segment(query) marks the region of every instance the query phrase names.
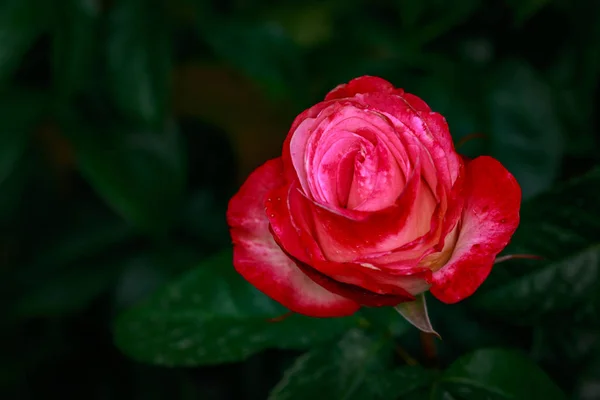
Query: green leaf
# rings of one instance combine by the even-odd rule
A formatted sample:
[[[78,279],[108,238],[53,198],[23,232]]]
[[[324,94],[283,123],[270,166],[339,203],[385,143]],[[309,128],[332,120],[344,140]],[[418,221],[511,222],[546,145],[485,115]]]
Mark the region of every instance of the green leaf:
[[[186,160],[178,130],[173,126],[168,126],[162,131],[155,132],[147,131],[134,131],[124,126],[108,126],[106,132],[100,132],[90,127],[79,127],[72,125],[70,133],[81,172],[105,201],[124,218],[147,232],[155,234],[164,234],[170,227],[178,213],[186,183]]]
[[[275,317],[282,316],[287,310],[261,293],[244,280],[233,268],[231,251],[227,251],[205,261],[167,286],[146,302],[122,314],[115,323],[115,340],[118,347],[129,356],[139,361],[160,365],[183,366],[206,365],[240,361],[266,348],[303,349],[335,337],[357,322],[355,318],[321,319],[292,315],[280,321],[269,321]]]
[[[516,351],[501,349],[482,349],[466,355],[454,362],[442,375],[432,390],[431,399],[439,399],[458,398],[466,400],[495,399],[510,399],[551,400],[566,399],[565,395],[537,365],[527,358]]]
[[[168,95],[171,69],[171,58],[170,35],[166,19],[166,13],[163,6],[164,2],[157,0],[150,1],[142,0],[121,0],[112,6],[109,17],[107,52],[109,87],[113,94],[116,103],[123,113],[136,121],[155,127],[163,123],[167,112]]]
[[[57,95],[62,99],[67,99],[80,90],[87,80],[91,79],[94,56],[98,46],[100,14],[100,3],[87,0],[64,0],[57,4],[54,9],[55,17],[53,31],[53,74]]]
[[[538,254],[546,260],[519,264],[522,275],[489,289],[485,287],[469,302],[473,307],[487,314],[491,314],[523,324],[534,324],[543,318],[558,312],[568,310],[580,303],[591,301],[596,294],[600,267],[600,217],[598,213],[597,200],[600,195],[600,169],[596,168],[586,175],[527,202],[522,209],[522,223],[512,240],[511,253]],[[509,268],[502,264],[494,268]],[[534,269],[531,265],[540,267]]]
[[[425,294],[423,293],[416,297],[416,301],[402,303],[394,307],[407,321],[420,330],[427,333],[431,333],[441,338],[437,332],[432,327],[428,314],[425,296]]]
[[[162,287],[174,277],[196,266],[203,257],[194,248],[170,243],[166,246],[136,255],[128,259],[122,272],[114,288],[114,305],[120,311],[130,307],[143,300]]]
[[[570,309],[583,297],[588,296],[597,286],[599,262],[600,258],[600,244],[567,257],[561,261],[549,264],[544,267],[483,294],[477,298],[475,305],[478,309],[502,316],[510,316],[513,320],[529,324],[535,324],[541,316]]]
[[[564,367],[571,368],[578,366],[582,360],[587,359],[594,349],[600,345],[600,338],[597,331],[597,328],[593,326],[577,325],[570,316],[564,315],[563,319],[569,319],[569,323],[559,324],[549,322],[547,325],[535,326],[533,335],[530,355],[538,362],[546,366],[556,366],[559,371]]]
[[[381,399],[403,399],[411,398],[420,399],[419,393],[431,387],[435,378],[435,371],[427,370],[420,366],[406,366],[381,374],[378,380],[378,387],[377,391],[380,395]]]
[[[492,77],[487,77],[487,81],[495,83],[489,90],[488,100],[490,124],[489,131],[491,138],[490,154],[500,160],[507,169],[513,173],[523,190],[523,197],[528,198],[549,188],[556,178],[562,157],[564,135],[555,105],[553,95],[547,83],[542,80],[530,66],[522,62],[507,62],[499,67]]]
[[[0,43],[3,43],[0,47],[0,86],[7,81],[18,66],[23,56],[47,27],[45,2],[40,2],[33,0],[5,0],[0,3]]]
[[[389,342],[381,339],[374,339],[357,329],[352,329],[336,344],[316,348],[298,358],[271,392],[268,400],[288,400],[314,398],[351,400],[356,399],[396,399],[402,391],[408,392],[427,383],[427,373],[417,368],[409,368],[392,372],[385,370],[391,361],[392,350]]]
[[[444,303],[431,296],[428,300],[428,309],[430,317],[435,323],[437,331],[443,333],[443,340],[437,343],[437,349],[440,359],[453,360],[467,352],[486,347],[519,347],[528,345],[528,338],[523,335],[523,330],[496,320],[475,313],[468,308],[468,301],[450,305]]]
[[[511,242],[511,253],[518,253],[530,252],[541,256],[548,260],[552,261],[564,259],[569,254],[593,246],[597,239],[596,233],[600,231],[600,224],[597,220],[598,214],[597,201],[600,195],[600,168],[596,167],[581,176],[560,185],[524,203],[521,209],[521,223]],[[539,261],[533,261],[533,265],[539,265]]]

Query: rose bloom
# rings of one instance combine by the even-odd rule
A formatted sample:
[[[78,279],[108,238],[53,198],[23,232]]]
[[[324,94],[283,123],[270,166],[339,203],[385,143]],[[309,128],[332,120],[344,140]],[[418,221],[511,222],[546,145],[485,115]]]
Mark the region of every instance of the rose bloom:
[[[513,176],[494,158],[483,156],[470,160],[457,154],[444,117],[432,111],[424,101],[380,78],[363,76],[335,88],[319,103],[301,113],[294,121],[284,144],[281,157],[268,161],[251,174],[229,204],[227,217],[234,246],[233,261],[236,270],[255,287],[294,312],[315,317],[349,316],[363,306],[391,306],[415,300],[415,296],[428,290],[443,303],[455,303],[473,294],[490,272],[496,256],[507,244],[518,225],[521,190]]]

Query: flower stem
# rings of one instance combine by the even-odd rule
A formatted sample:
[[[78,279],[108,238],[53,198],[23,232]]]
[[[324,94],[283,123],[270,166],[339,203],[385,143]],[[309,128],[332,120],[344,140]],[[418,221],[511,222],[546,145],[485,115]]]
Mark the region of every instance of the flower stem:
[[[420,337],[421,345],[422,347],[426,365],[430,367],[437,368],[439,365],[437,350],[435,342],[435,335],[431,333],[427,333],[420,331]]]

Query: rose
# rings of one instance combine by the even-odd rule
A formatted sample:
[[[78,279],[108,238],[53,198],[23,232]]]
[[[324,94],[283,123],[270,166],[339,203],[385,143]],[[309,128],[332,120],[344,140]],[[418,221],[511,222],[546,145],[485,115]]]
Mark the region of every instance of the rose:
[[[414,300],[416,295],[428,290],[444,303],[453,303],[472,295],[489,274],[496,256],[507,244],[519,222],[520,188],[513,176],[495,159],[484,155],[469,161],[456,153],[445,119],[430,109],[423,101],[380,78],[364,76],[338,86],[321,102],[301,113],[293,123],[283,147],[282,156],[267,162],[253,172],[230,202],[227,215],[234,246],[233,262],[237,271],[254,286],[294,312],[317,317],[348,316],[362,306],[391,306]]]

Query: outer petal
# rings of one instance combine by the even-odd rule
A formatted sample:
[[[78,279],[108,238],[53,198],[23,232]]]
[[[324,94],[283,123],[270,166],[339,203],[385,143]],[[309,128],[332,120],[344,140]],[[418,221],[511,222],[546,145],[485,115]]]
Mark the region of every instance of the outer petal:
[[[467,163],[465,192],[466,199],[462,217],[459,235],[453,254],[445,266],[433,274],[431,292],[436,297],[446,303],[455,303],[473,294],[487,277],[491,270],[496,255],[505,248],[518,225],[521,196],[521,188],[512,176],[497,160],[483,155]]]
[[[361,286],[340,282],[299,261],[298,266],[316,282],[330,290],[346,297],[351,298],[363,305],[372,307],[393,306],[405,302],[412,301],[416,298],[402,288],[398,287],[393,288],[393,292],[381,294],[366,289]]]
[[[264,204],[268,192],[284,184],[281,160],[278,158],[267,162],[252,173],[235,196],[230,200],[227,217],[234,246],[233,262],[236,269],[242,276],[261,291],[295,312],[313,317],[329,317],[351,315],[360,307],[356,302],[331,292],[316,283],[302,272],[290,258],[277,245],[270,232]]]
[[[341,84],[329,92],[326,96],[325,100],[339,99],[342,98],[351,97],[359,93],[378,92],[390,93],[396,90],[391,83],[381,78],[372,76],[364,76],[353,79],[346,84]]]

